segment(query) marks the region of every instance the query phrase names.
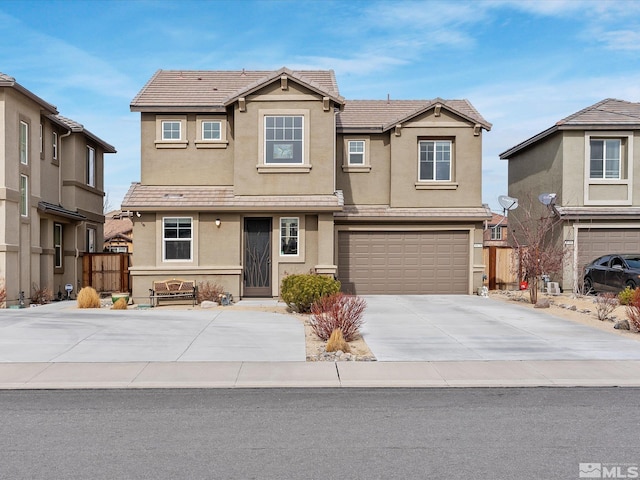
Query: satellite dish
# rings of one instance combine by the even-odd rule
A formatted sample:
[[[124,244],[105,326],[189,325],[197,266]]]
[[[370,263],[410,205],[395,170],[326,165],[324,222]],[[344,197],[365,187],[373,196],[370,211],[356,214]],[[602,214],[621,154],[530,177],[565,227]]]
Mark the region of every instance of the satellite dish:
[[[503,208],[508,211],[513,210],[515,210],[518,206],[518,199],[504,195],[500,195],[498,198],[498,201]]]
[[[539,201],[543,204],[547,206],[555,204],[556,197],[556,193],[543,193],[538,196]]]

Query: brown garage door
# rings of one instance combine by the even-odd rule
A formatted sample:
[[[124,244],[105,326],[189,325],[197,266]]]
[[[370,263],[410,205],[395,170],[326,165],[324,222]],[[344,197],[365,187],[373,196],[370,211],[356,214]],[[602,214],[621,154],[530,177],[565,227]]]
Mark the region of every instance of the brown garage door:
[[[640,253],[640,229],[626,229],[594,228],[592,229],[579,229],[578,234],[578,268],[580,269],[589,262],[602,255],[610,253]]]
[[[339,232],[338,241],[338,274],[344,290],[349,293],[362,294],[467,294],[469,289],[469,233],[462,231],[437,231],[435,232]]]

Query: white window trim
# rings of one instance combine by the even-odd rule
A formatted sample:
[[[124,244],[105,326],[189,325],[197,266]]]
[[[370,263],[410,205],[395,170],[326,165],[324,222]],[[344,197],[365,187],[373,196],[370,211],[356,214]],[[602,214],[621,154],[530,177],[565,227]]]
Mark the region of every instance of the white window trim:
[[[163,115],[158,115],[156,118],[156,137],[155,144],[156,148],[186,148],[188,144],[187,137],[187,119],[186,115],[167,116]],[[163,139],[163,122],[178,122],[180,125],[180,139],[169,139],[167,140]]]
[[[21,119],[19,129],[19,147],[20,163],[24,165],[29,165],[29,124]],[[25,145],[24,160],[22,154],[22,142],[23,126],[24,128],[25,141]]]
[[[502,235],[502,227],[500,226],[494,226],[490,228],[491,232],[490,236],[490,240],[495,241],[499,241],[503,240]]]
[[[310,113],[309,109],[260,109],[258,112],[258,128],[259,162],[256,168],[259,173],[308,173],[311,169],[309,146],[310,142],[310,125],[309,121]],[[296,164],[287,164],[265,163],[266,156],[265,119],[268,116],[303,116],[303,143],[302,148],[303,156],[302,163]]]
[[[40,123],[39,126],[39,146],[41,158],[44,151],[44,139],[43,132],[44,128],[42,123]]]
[[[54,269],[62,269],[64,264],[63,237],[63,228],[62,224],[54,223],[54,234],[53,238],[54,254]],[[56,234],[56,230],[59,230],[60,234],[60,243],[56,244],[55,240]],[[60,252],[60,265],[56,261],[56,252],[59,248]]]
[[[91,187],[96,187],[96,149],[88,145],[87,146],[86,169],[87,176],[86,180],[86,184]]]
[[[200,116],[196,118],[197,133],[197,137],[195,142],[196,148],[226,148],[228,144],[227,135],[227,124],[226,117],[216,117],[206,116],[200,117]],[[204,139],[203,130],[205,122],[216,122],[220,124],[220,139]]]
[[[21,217],[25,217],[25,218],[29,216],[29,176],[22,174],[20,174],[20,205],[19,203],[20,209],[20,213]],[[24,195],[23,192],[23,180],[24,182]]]
[[[300,257],[300,230],[301,226],[299,217],[280,217],[279,222],[279,245],[280,253],[279,251],[281,257]],[[282,244],[283,236],[282,234],[283,222],[288,220],[295,220],[297,223],[296,246],[296,253],[294,254],[284,253],[282,249]]]
[[[162,250],[162,262],[171,263],[192,263],[194,258],[195,227],[195,223],[193,217],[174,215],[176,216],[166,216],[162,218],[161,226]],[[191,237],[189,241],[190,243],[190,259],[166,259],[166,240],[173,241],[177,240],[180,241],[187,241],[183,239],[165,239],[165,221],[168,219],[189,219],[191,223]]]
[[[89,253],[96,253],[97,249],[96,243],[97,239],[97,231],[95,227],[87,227],[87,240],[86,251]],[[93,248],[92,246],[93,243]]]
[[[633,188],[633,172],[634,144],[633,140],[634,136],[632,131],[585,131],[584,136],[584,159],[583,163],[584,167],[584,206],[600,205],[605,206],[627,206],[632,205],[633,200],[632,196]],[[590,176],[590,142],[592,138],[597,139],[608,139],[610,138],[623,140],[621,147],[621,157],[620,172],[621,176],[625,172],[624,178],[616,179],[592,179]],[[608,200],[604,199],[592,200],[590,197],[590,188],[597,185],[607,185],[612,186],[619,185],[621,189],[626,189],[626,199],[614,200]]]
[[[342,171],[348,173],[366,173],[371,171],[370,156],[370,137],[366,136],[345,136],[343,146],[343,158]],[[354,141],[364,142],[364,156],[362,164],[350,164],[350,157],[349,144]]]
[[[452,184],[453,182],[454,150],[454,142],[449,139],[439,139],[419,139],[417,147],[417,166],[418,184]],[[434,143],[434,179],[420,179],[420,165],[421,161],[420,154],[420,150],[421,144],[428,142]],[[439,180],[435,179],[437,171],[437,163],[435,159],[436,152],[435,145],[438,142],[449,142],[449,178],[445,180]]]
[[[57,132],[52,132],[52,159],[57,161],[58,157],[58,149],[59,137]]]

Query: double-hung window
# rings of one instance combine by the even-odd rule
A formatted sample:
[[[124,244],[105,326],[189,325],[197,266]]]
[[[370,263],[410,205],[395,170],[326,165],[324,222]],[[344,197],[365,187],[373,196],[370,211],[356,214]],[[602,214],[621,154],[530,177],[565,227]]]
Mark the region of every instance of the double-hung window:
[[[364,165],[365,161],[365,140],[348,140],[348,165]]]
[[[63,268],[63,228],[62,224],[54,223],[54,267],[58,269]]]
[[[96,229],[94,228],[89,227],[88,229],[87,227],[87,242],[86,249],[87,247],[87,252],[92,253],[96,252]]]
[[[87,145],[87,159],[86,163],[87,175],[86,181],[88,186],[94,187],[96,186],[95,169],[95,149]]]
[[[181,121],[172,121],[166,120],[168,121],[162,121],[162,140],[166,141],[177,140],[181,140]]]
[[[20,161],[21,164],[28,165],[29,161],[29,126],[25,121],[20,121],[19,151]]]
[[[596,139],[592,138],[590,141],[590,178],[595,179],[621,179],[621,139]]]
[[[490,228],[491,234],[490,240],[502,240],[502,229],[503,228],[500,226]]]
[[[451,162],[452,142],[449,140],[421,140],[419,143],[419,181],[451,181]]]
[[[190,261],[192,258],[192,243],[193,239],[192,218],[186,217],[165,217],[163,220],[163,261]]]
[[[304,147],[303,143],[304,135],[304,117],[301,115],[265,115],[264,120],[265,135],[264,133],[265,144],[264,151],[265,153],[264,164],[304,164]]]
[[[28,176],[20,174],[20,214],[24,217],[28,216],[29,206],[28,198],[29,192],[29,181]]]
[[[280,239],[281,249],[280,254],[283,256],[291,256],[298,255],[299,233],[299,219],[294,217],[295,218],[280,218]]]

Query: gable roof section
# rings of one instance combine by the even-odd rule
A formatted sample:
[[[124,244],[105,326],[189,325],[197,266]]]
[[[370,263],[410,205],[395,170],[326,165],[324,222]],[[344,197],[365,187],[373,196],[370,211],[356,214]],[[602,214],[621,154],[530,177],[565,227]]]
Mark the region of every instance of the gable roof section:
[[[293,71],[284,67],[275,71],[192,71],[158,70],[131,102],[131,111],[165,111],[169,112],[186,111],[226,111],[226,107],[242,96],[250,94],[285,75],[296,82],[323,96],[328,96],[340,105],[345,101],[339,94],[334,70],[325,70],[309,71],[305,70]]]
[[[614,129],[625,128],[640,129],[640,104],[616,99],[608,98],[564,118],[551,127],[510,148],[499,155],[499,159],[507,159],[533,145],[559,130]]]
[[[446,100],[437,98],[432,100],[349,100],[345,102],[344,109],[338,114],[337,123],[338,130],[344,133],[352,131],[359,132],[363,130],[384,132],[402,123],[410,120],[434,108],[438,105],[456,115],[474,124],[478,124],[487,131],[491,130],[492,125],[484,119],[468,100]]]
[[[47,102],[32,92],[16,82],[15,78],[1,72],[0,73],[0,87],[6,87],[13,88],[32,100],[39,104],[43,109],[49,113],[54,114],[58,114],[57,107]]]
[[[115,147],[98,137],[88,130],[86,130],[82,124],[61,115],[46,115],[51,121],[68,130],[74,133],[81,133],[83,134],[97,143],[103,148],[106,153],[116,153]]]

